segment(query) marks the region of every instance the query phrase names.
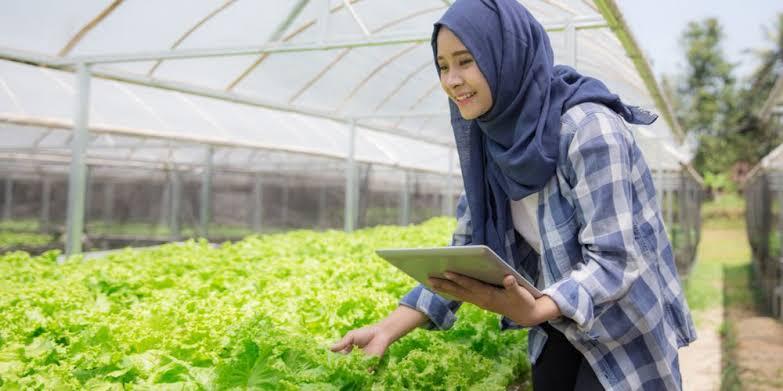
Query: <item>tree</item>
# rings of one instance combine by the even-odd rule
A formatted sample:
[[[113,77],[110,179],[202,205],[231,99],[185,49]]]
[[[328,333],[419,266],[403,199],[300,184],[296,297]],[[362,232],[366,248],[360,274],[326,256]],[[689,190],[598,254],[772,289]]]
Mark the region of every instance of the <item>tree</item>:
[[[774,29],[765,31],[768,40],[772,41],[771,48],[757,51],[761,63],[746,84],[738,83],[733,75],[735,65],[726,60],[721,47],[724,36],[722,27],[716,19],[706,19],[700,22],[690,22],[680,38],[687,62],[684,74],[674,79],[664,78],[664,90],[676,91],[672,99],[678,119],[687,133],[694,134],[700,142],[693,163],[695,167],[704,177],[717,177],[728,172],[736,163],[754,164],[775,147],[783,140],[770,124],[763,123],[758,117],[758,113],[783,67],[783,14],[779,14]]]
[[[716,19],[712,18],[699,22],[690,22],[682,36],[681,43],[685,49],[687,63],[684,77],[677,88],[679,105],[677,112],[678,118],[687,132],[695,132],[699,135],[717,135],[725,131],[725,123],[726,117],[734,107],[734,85],[735,81],[732,75],[735,65],[730,63],[725,59],[721,46],[721,41],[724,37],[722,28]]]

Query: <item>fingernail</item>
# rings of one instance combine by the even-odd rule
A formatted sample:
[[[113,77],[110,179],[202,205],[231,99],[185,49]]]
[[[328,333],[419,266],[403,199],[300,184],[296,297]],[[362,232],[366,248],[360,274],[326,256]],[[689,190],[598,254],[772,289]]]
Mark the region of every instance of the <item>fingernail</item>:
[[[444,274],[446,278],[451,279],[455,276],[450,272],[445,272]]]

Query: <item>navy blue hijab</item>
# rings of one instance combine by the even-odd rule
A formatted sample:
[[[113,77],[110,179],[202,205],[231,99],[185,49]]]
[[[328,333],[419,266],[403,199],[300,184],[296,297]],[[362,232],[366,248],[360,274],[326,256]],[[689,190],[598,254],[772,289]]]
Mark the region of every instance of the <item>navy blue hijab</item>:
[[[451,120],[455,136],[472,223],[472,244],[486,244],[501,256],[517,265],[524,260],[523,268],[534,278],[537,274],[537,258],[520,254],[512,239],[516,235],[511,215],[509,200],[519,200],[542,189],[555,172],[558,155],[562,114],[575,105],[586,102],[600,103],[619,113],[628,123],[651,124],[658,116],[631,106],[627,106],[599,80],[581,75],[568,66],[554,66],[554,56],[546,31],[517,0],[457,0],[434,26],[431,46],[437,59],[437,35],[442,25],[452,31],[471,53],[489,85],[493,100],[493,108],[475,120],[463,120],[455,103],[450,101]]]

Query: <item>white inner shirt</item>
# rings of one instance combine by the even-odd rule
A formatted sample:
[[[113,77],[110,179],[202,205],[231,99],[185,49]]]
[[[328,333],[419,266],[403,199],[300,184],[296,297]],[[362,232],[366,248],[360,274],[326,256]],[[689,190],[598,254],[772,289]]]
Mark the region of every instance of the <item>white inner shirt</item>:
[[[516,230],[533,248],[539,255],[541,252],[541,238],[539,230],[537,214],[539,197],[539,193],[534,193],[518,201],[510,200],[511,212],[514,226]]]

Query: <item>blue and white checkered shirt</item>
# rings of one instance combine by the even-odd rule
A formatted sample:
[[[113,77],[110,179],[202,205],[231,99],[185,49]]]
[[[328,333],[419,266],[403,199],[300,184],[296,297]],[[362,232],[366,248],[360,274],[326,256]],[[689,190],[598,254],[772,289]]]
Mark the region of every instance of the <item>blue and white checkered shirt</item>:
[[[583,354],[607,390],[676,390],[682,388],[677,349],[695,340],[696,334],[678,277],[672,250],[657,201],[651,173],[628,127],[618,115],[602,105],[586,103],[573,107],[561,117],[562,127],[557,173],[539,193],[538,219],[543,251],[539,258],[539,274],[531,277],[539,288],[556,302],[563,316],[550,322]],[[460,302],[446,300],[420,285],[405,296],[400,303],[425,313],[431,321],[427,328],[448,329],[454,323]],[[470,214],[463,194],[457,210],[458,224],[451,243],[455,246],[471,244]],[[548,334],[537,325],[529,330],[529,360],[534,363],[543,349]],[[538,256],[519,234],[509,233],[507,247],[517,245],[528,256]],[[500,328],[517,328],[513,321],[503,317]]]

